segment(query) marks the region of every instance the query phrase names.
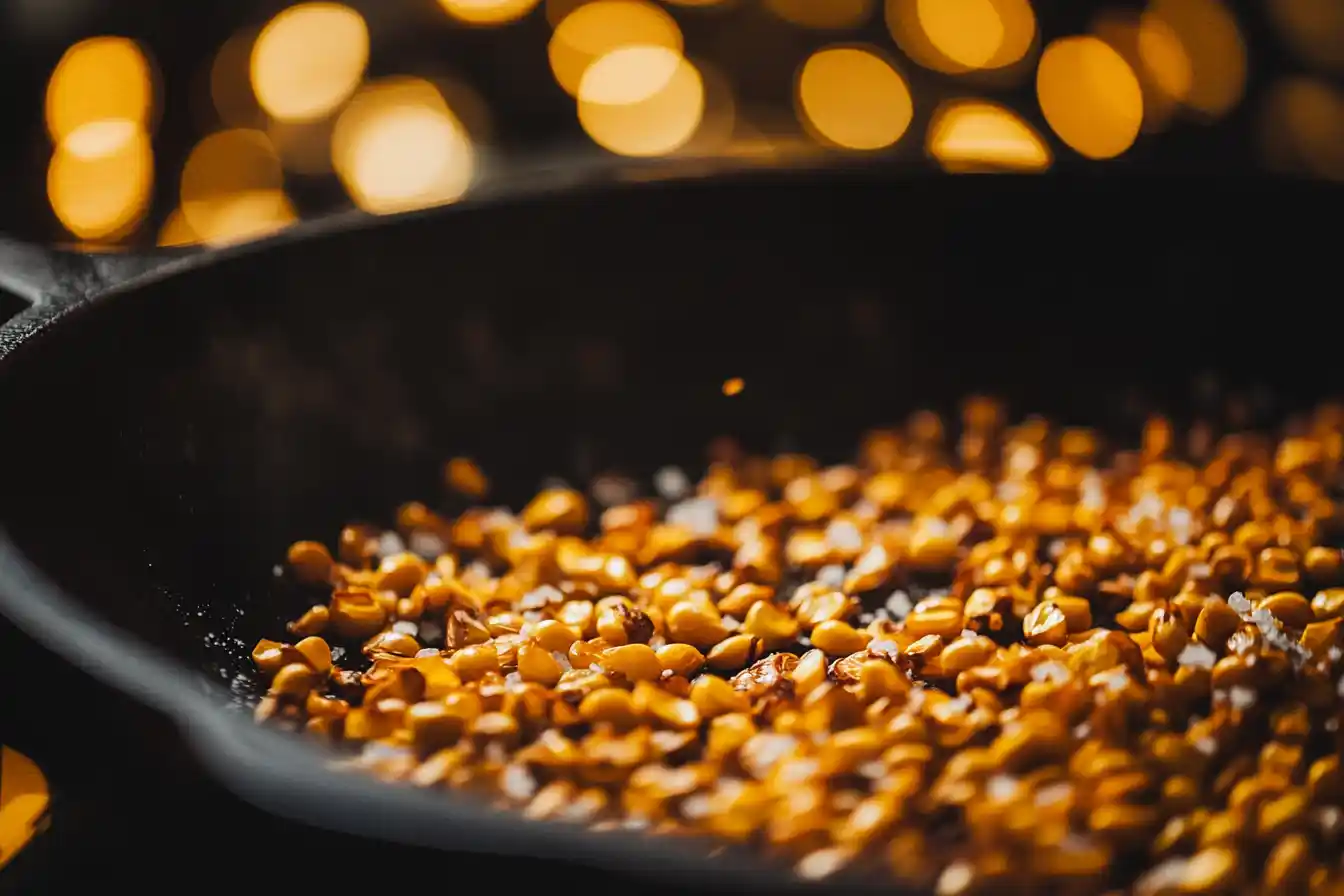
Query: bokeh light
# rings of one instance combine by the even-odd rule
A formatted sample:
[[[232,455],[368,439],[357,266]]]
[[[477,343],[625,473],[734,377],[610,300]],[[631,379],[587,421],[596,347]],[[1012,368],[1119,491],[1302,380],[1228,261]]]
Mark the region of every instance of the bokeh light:
[[[1222,0],[1153,0],[1142,18],[1144,30],[1164,27],[1183,49],[1190,66],[1190,82],[1182,101],[1184,106],[1208,118],[1218,118],[1230,111],[1243,96],[1247,77],[1246,48],[1235,18]]]
[[[296,215],[283,189],[283,174],[279,158],[265,133],[250,129],[228,129],[207,136],[194,147],[185,164],[180,181],[179,204],[185,223],[201,242],[213,245],[226,244],[267,235],[294,222]]]
[[[888,30],[902,51],[921,67],[946,74],[962,74],[973,71],[1002,69],[1022,61],[1033,48],[1037,32],[1036,18],[1029,0],[887,0],[885,11]]]
[[[538,5],[539,0],[438,0],[440,6],[453,18],[464,23],[477,26],[496,26],[511,23],[524,17]]]
[[[1093,159],[1106,159],[1120,155],[1131,147],[1139,133],[1143,118],[1143,99],[1140,84],[1132,68],[1116,50],[1099,38],[1090,35],[1057,39],[1044,49],[1038,68],[1036,85],[1039,104],[1048,124],[1063,141],[1081,155]]]
[[[465,129],[434,85],[420,78],[399,77],[369,84],[360,90],[341,113],[333,130],[331,156],[334,168],[357,207],[374,214],[387,214],[453,202],[465,194],[473,179],[476,165],[475,150]]]
[[[639,45],[617,48],[598,58],[584,72],[578,90],[578,116],[583,129],[598,145],[621,155],[641,157],[665,155],[682,147],[692,138],[701,122],[705,103],[704,84],[698,69],[678,52],[663,46]]]
[[[1143,99],[1143,115],[1142,130],[1155,133],[1167,126],[1188,94],[1193,75],[1190,61],[1178,37],[1165,22],[1149,14],[1123,10],[1105,10],[1093,19],[1091,31],[1123,57],[1138,79]]]
[[[1051,166],[1053,158],[1049,145],[1028,123],[1008,108],[982,100],[961,99],[947,102],[936,111],[930,123],[926,145],[927,153],[947,171],[964,172],[1008,170],[1027,172],[1043,172]]]
[[[121,37],[103,36],[78,42],[63,54],[49,78],[45,101],[45,117],[48,130],[54,143],[59,143],[66,135],[89,123],[104,120],[128,121],[147,130],[153,109],[154,93],[152,69],[147,56],[134,41]]]
[[[548,46],[549,61],[557,83],[572,96],[577,96],[581,81],[587,69],[595,60],[623,47],[644,46],[666,48],[680,56],[684,47],[682,32],[674,19],[664,10],[644,0],[597,0],[577,7],[563,19],[555,29]]]
[[[865,24],[872,16],[875,6],[874,0],[765,0],[766,8],[783,20],[799,27],[823,30],[840,30],[857,28]]]
[[[209,77],[209,86],[212,105],[220,121],[228,127],[256,127],[264,116],[251,85],[251,58],[257,35],[255,30],[249,29],[231,36],[217,51],[212,61]]]
[[[1344,71],[1344,3],[1339,0],[1269,0],[1267,6],[1270,17],[1284,39],[1305,62],[1325,71],[1336,72]]]
[[[883,149],[896,143],[908,129],[913,116],[913,101],[903,76],[873,48],[847,46],[822,49],[808,58],[799,71],[796,93],[797,110],[801,121],[820,139],[845,149],[867,151]]]
[[[127,234],[143,218],[151,197],[153,182],[153,154],[149,139],[141,127],[133,121],[110,119],[88,122],[66,135],[57,146],[48,168],[47,191],[50,204],[61,224],[77,237],[90,240],[115,240]]]
[[[250,64],[252,87],[262,108],[274,118],[292,121],[310,121],[327,116],[350,96],[358,85],[368,61],[369,37],[365,22],[358,12],[341,4],[319,2],[294,5],[276,15],[261,31],[252,50]]]
[[[1261,118],[1261,141],[1269,164],[1277,170],[1344,182],[1344,91],[1319,79],[1299,76],[1286,79],[1274,86],[1265,97]]]

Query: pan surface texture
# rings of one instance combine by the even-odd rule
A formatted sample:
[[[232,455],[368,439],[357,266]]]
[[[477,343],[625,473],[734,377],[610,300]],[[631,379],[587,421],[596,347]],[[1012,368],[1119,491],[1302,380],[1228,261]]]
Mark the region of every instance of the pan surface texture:
[[[973,390],[1006,396],[1016,414],[1039,411],[1133,435],[1147,406],[1197,413],[1189,383],[1205,370],[1290,406],[1339,389],[1337,310],[1314,296],[1330,288],[1340,262],[1323,226],[1340,193],[1313,185],[1271,182],[1158,183],[1111,179],[948,178],[917,181],[870,173],[746,176],[688,184],[628,186],[505,203],[473,203],[351,230],[285,236],[260,244],[187,259],[108,291],[51,301],[22,313],[0,330],[0,467],[8,476],[0,514],[0,610],[48,646],[178,721],[201,756],[241,795],[274,812],[365,835],[450,848],[551,855],[654,872],[724,877],[744,869],[730,859],[690,862],[672,846],[524,822],[449,796],[411,792],[325,769],[308,747],[256,728],[244,706],[255,690],[247,651],[310,601],[272,573],[291,540],[333,536],[351,518],[386,523],[395,505],[414,498],[447,507],[439,473],[447,456],[478,457],[498,487],[490,500],[517,507],[550,475],[578,484],[609,470],[645,479],[666,462],[699,472],[708,440],[727,433],[758,449],[797,448],[840,461],[866,426],[896,421],[915,408],[948,409]],[[746,380],[743,394],[727,399],[718,387],[729,376]]]

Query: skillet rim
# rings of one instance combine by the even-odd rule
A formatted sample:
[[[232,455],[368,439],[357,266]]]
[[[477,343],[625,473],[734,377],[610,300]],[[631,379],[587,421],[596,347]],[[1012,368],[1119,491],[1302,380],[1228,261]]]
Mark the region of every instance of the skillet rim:
[[[142,639],[105,621],[76,601],[33,564],[0,528],[0,611],[26,634],[87,673],[164,715],[180,729],[189,747],[228,789],[267,812],[314,826],[381,840],[446,850],[454,848],[454,833],[469,825],[474,832],[466,851],[536,856],[643,875],[665,874],[674,881],[706,883],[754,890],[811,888],[775,866],[729,854],[708,858],[671,841],[625,833],[595,834],[576,826],[526,820],[517,813],[492,809],[475,801],[388,785],[369,776],[336,772],[313,760],[322,754],[294,738],[261,727],[207,698],[206,689],[219,686]],[[786,185],[800,178],[871,178],[874,172],[893,181],[954,183],[963,179],[867,164],[786,165],[766,168],[732,162],[648,179],[624,177],[650,166],[610,167],[596,174],[512,182],[449,206],[384,217],[350,213],[305,223],[261,240],[186,255],[174,254],[116,284],[94,284],[85,292],[47,298],[0,325],[0,378],[9,374],[15,358],[64,318],[199,268],[339,232],[405,225],[428,216],[465,215],[514,200],[539,204],[575,194],[595,198],[676,187],[690,180],[709,189],[739,184]],[[1010,176],[1015,183],[1129,181],[1133,178],[1084,175]],[[1304,183],[1294,178],[1272,178],[1291,189]],[[1194,178],[1205,186],[1227,178]]]

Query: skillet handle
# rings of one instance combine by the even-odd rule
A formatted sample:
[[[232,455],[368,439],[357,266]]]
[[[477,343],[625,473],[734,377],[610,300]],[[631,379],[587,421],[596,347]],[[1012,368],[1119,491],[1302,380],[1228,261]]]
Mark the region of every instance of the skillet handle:
[[[164,249],[141,253],[87,253],[40,246],[0,236],[0,289],[30,306],[75,301],[96,295],[153,272],[170,267],[200,249]]]

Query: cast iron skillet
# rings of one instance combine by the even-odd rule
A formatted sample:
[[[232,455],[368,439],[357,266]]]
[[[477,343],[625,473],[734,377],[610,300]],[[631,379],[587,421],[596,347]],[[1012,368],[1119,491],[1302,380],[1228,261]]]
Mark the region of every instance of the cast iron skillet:
[[[278,814],[355,833],[421,845],[563,858],[722,885],[779,884],[733,856],[704,861],[661,842],[525,822],[446,795],[412,792],[324,769],[307,746],[255,727],[240,705],[254,688],[246,651],[306,603],[271,572],[292,539],[333,535],[351,517],[382,521],[405,499],[441,500],[441,461],[463,453],[482,459],[497,485],[494,500],[516,506],[552,474],[580,484],[602,470],[646,476],[667,461],[700,468],[709,438],[730,433],[756,449],[800,448],[840,461],[866,425],[896,421],[916,407],[949,409],[974,389],[1007,396],[1017,412],[1043,411],[1131,436],[1149,406],[1187,415],[1215,413],[1207,387],[1190,391],[1192,379],[1209,370],[1249,393],[1252,418],[1302,404],[1338,387],[1338,246],[1329,240],[1341,190],[1285,181],[1155,182],[1125,177],[927,178],[867,167],[851,170],[729,173],[652,184],[611,171],[548,191],[528,182],[440,211],[376,221],[358,218],[300,228],[257,245],[181,256],[84,256],[0,243],[0,284],[33,304],[0,328],[0,468],[7,472],[0,510],[0,611],[48,647],[172,719],[208,766],[242,797]],[[742,395],[725,399],[718,386],[731,375],[747,380]]]

